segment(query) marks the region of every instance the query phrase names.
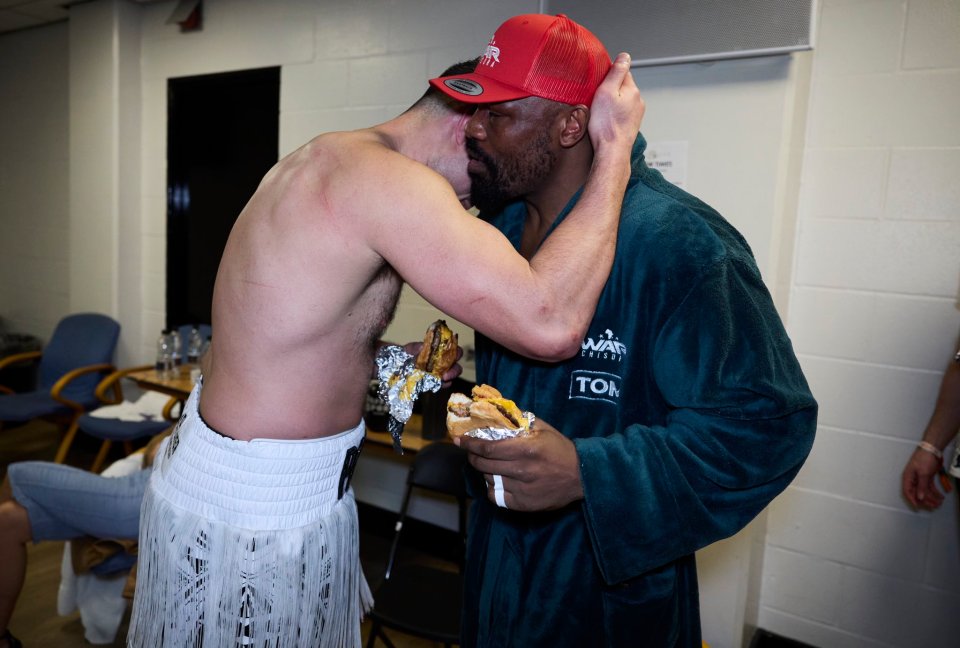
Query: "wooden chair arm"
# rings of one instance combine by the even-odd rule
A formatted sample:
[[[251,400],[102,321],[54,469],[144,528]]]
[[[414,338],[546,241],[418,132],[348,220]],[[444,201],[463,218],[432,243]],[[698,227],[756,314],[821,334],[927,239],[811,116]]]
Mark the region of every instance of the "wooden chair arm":
[[[19,363],[39,360],[42,356],[42,350],[17,353],[10,355],[0,359],[0,372],[8,366]],[[4,385],[0,385],[0,394],[14,394],[14,390]]]
[[[63,376],[55,383],[51,389],[51,397],[58,401],[79,412],[84,412],[85,408],[81,405],[61,395],[61,391],[72,381],[78,377],[84,375],[91,373],[112,371],[116,370],[115,366],[109,363],[98,363],[100,364],[89,365],[72,370]]]
[[[151,369],[154,365],[139,365],[141,366],[132,367],[115,371],[104,378],[98,385],[96,389],[95,394],[99,400],[105,404],[112,405],[118,404],[122,402],[124,397],[120,379],[133,372]],[[109,390],[113,392],[112,396],[106,395]]]
[[[36,360],[42,357],[42,351],[28,351],[30,352],[25,352],[13,354],[0,359],[0,370],[1,370],[10,365],[16,363],[31,360]]]
[[[182,409],[183,401],[176,397],[171,397],[165,405],[162,412],[163,417],[167,420],[173,422],[177,421],[179,417],[173,415],[172,410],[178,404],[180,404]]]

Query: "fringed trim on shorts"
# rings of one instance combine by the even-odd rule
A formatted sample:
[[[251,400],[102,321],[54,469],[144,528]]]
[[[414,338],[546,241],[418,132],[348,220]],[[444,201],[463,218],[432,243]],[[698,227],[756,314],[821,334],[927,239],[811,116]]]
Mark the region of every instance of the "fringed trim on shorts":
[[[127,646],[150,648],[228,648],[360,647],[360,621],[373,603],[359,560],[359,536],[356,504],[348,483],[364,437],[364,424],[336,436],[303,441],[254,440],[241,442],[219,434],[204,423],[198,412],[199,384],[184,406],[184,412],[173,433],[160,448],[141,510],[137,583]]]
[[[238,529],[200,519],[157,498],[149,490],[145,500],[135,605],[127,646],[197,648],[254,646],[259,648],[318,647],[338,648],[361,645],[360,620],[372,605],[372,597],[360,567],[358,525],[353,492],[348,492],[322,522],[297,529],[269,532]]]

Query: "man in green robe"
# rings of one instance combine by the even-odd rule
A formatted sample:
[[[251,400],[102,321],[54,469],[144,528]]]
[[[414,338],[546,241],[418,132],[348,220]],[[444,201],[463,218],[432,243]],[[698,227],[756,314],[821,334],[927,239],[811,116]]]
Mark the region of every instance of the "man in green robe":
[[[526,359],[479,335],[477,342],[477,377],[539,417],[533,435],[500,441],[461,438],[476,471],[469,532],[462,644],[486,647],[701,646],[695,551],[739,531],[791,482],[809,452],[815,435],[817,406],[746,240],[710,206],[672,185],[644,163],[645,138],[638,136],[622,211],[614,265],[588,330],[572,332],[582,340],[579,352],[561,364]],[[482,60],[473,74],[437,80],[450,95],[479,105],[467,128],[473,203],[528,259],[575,205],[592,159],[585,123],[590,108],[561,99],[501,64],[521,57],[507,33],[494,36],[497,60],[492,66]],[[532,55],[529,69],[544,69],[545,47]],[[567,46],[562,52],[575,70],[579,50]],[[529,326],[536,327],[536,308],[531,308]]]

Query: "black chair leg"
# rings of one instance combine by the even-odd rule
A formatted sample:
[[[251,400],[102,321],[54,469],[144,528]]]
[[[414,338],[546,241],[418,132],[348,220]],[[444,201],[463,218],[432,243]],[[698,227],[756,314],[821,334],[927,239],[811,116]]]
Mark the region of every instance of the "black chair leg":
[[[381,631],[379,635],[382,641],[387,644],[388,648],[396,648],[392,642],[386,634],[381,627]]]
[[[385,633],[381,624],[377,621],[373,621],[366,648],[374,648],[376,639],[379,637],[383,643],[384,643],[390,648],[396,648],[395,646]]]

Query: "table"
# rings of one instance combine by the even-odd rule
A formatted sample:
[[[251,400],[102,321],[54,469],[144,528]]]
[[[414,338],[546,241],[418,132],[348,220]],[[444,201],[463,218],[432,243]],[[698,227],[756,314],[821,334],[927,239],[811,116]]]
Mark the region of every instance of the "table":
[[[193,364],[184,364],[174,369],[171,376],[164,376],[154,368],[129,373],[126,377],[134,381],[140,389],[155,391],[184,401],[188,398],[193,387],[193,381],[191,377],[191,370],[197,367]]]
[[[401,445],[405,452],[416,452],[430,444],[439,441],[449,441],[448,437],[436,439],[423,437],[422,414],[414,413],[406,424],[401,439]],[[375,430],[368,428],[366,432],[366,438],[367,442],[392,448],[393,444],[391,435],[387,432]]]
[[[184,401],[188,398],[193,387],[193,383],[190,374],[195,365],[189,364],[184,364],[175,369],[170,376],[163,376],[154,368],[129,373],[126,377],[134,381],[141,389],[155,391]],[[418,414],[413,414],[405,426],[401,444],[405,452],[416,452],[438,439],[425,439],[422,435],[422,416]],[[368,428],[366,434],[367,442],[392,448],[393,444],[391,435],[386,431],[373,430]]]

